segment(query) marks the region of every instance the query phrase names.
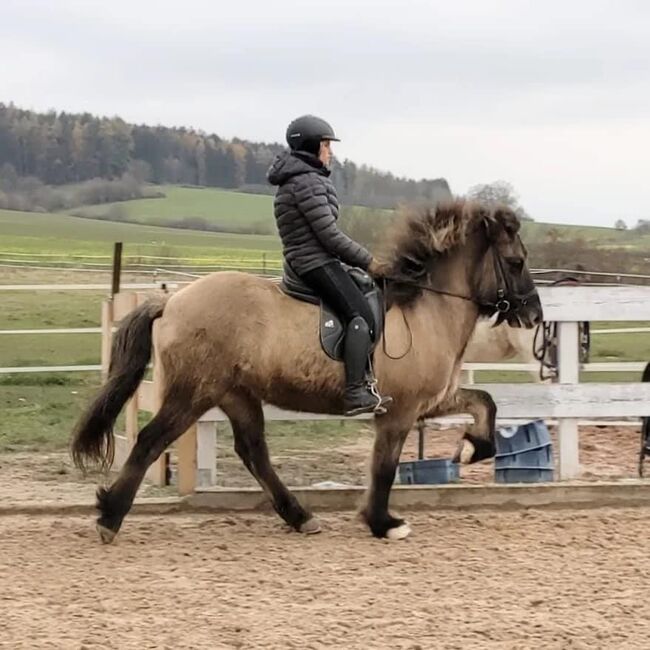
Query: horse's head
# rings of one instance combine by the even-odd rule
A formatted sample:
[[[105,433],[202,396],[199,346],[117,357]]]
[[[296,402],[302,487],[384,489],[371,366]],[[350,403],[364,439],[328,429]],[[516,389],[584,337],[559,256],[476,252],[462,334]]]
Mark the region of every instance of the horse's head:
[[[497,313],[497,323],[507,322],[511,326],[531,327],[542,320],[541,304],[527,265],[527,252],[519,236],[520,222],[515,213],[506,207],[490,208],[480,204],[459,199],[433,208],[426,206],[409,207],[402,219],[398,221],[388,242],[392,264],[390,278],[394,281],[389,288],[389,301],[404,305],[409,304],[426,290],[458,297],[476,303],[481,316],[489,317]]]
[[[511,209],[504,207],[489,209],[482,206],[475,206],[481,215],[476,220],[473,230],[477,241],[476,250],[484,252],[476,267],[473,281],[474,287],[473,292],[483,316],[497,315],[496,324],[507,322],[510,326],[531,328],[542,320],[542,310],[541,303],[527,264],[527,251],[520,237],[520,220]]]

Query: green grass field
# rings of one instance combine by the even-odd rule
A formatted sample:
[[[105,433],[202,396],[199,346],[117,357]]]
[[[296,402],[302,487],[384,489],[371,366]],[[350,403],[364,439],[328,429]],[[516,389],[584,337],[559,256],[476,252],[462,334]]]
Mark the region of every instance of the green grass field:
[[[224,233],[215,233],[102,221],[57,214],[40,214],[0,210],[0,252],[27,253],[55,253],[64,257],[72,257],[76,254],[111,255],[113,242],[121,241],[125,242],[125,254],[132,255],[188,256],[213,259],[224,255],[232,257],[259,256],[263,253],[280,255],[280,241],[276,235],[243,235]]]
[[[537,222],[522,222],[522,236],[525,242],[538,241],[547,241],[549,230],[558,230],[560,241],[575,240],[582,240],[592,248],[606,248],[611,247],[644,250],[650,250],[650,234],[640,235],[632,231],[619,231],[611,228],[592,226],[550,224]]]
[[[165,194],[165,198],[151,199],[140,199],[124,202],[85,207],[88,213],[98,215],[106,214],[112,207],[117,207],[130,219],[145,224],[163,224],[170,221],[193,217],[204,218],[207,222],[234,229],[262,224],[269,228],[273,227],[273,196],[250,194],[213,188],[190,188],[166,185],[159,188]]]

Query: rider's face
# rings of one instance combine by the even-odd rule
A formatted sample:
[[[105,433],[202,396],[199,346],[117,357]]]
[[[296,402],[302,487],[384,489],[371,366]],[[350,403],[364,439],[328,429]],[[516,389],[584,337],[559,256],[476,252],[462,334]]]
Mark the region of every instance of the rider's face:
[[[331,145],[331,141],[327,140],[323,140],[320,144],[319,158],[325,166],[329,166],[332,154]]]

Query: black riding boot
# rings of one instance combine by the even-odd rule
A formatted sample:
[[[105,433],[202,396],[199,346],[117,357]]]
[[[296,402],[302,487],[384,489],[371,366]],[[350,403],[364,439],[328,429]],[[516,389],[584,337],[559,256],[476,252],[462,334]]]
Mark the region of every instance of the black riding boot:
[[[368,381],[367,372],[368,360],[371,347],[371,339],[368,325],[363,317],[357,316],[348,325],[344,342],[344,356],[346,379],[346,386],[344,398],[344,412],[347,417],[372,412],[385,412],[385,406],[393,400],[389,398],[381,398],[376,390],[373,376]]]

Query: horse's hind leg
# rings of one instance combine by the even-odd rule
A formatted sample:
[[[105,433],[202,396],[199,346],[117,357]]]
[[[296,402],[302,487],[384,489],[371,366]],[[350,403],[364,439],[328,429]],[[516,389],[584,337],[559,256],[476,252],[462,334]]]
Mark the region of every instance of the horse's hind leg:
[[[123,520],[131,507],[137,491],[149,467],[165,449],[190,428],[206,409],[197,407],[191,403],[189,396],[181,398],[182,392],[170,388],[164,399],[161,408],[149,423],[139,432],[137,440],[117,478],[109,488],[99,488],[97,494],[97,508],[100,514],[97,520],[97,528],[103,543],[109,543],[113,540],[120,528]]]
[[[219,405],[228,417],[232,425],[236,451],[245,465],[258,482],[270,499],[274,508],[284,521],[298,531],[306,533],[315,533],[320,531],[320,524],[309,512],[302,507],[295,497],[286,487],[276,473],[271,463],[264,433],[264,417],[261,402],[243,389],[229,393],[221,399]]]

